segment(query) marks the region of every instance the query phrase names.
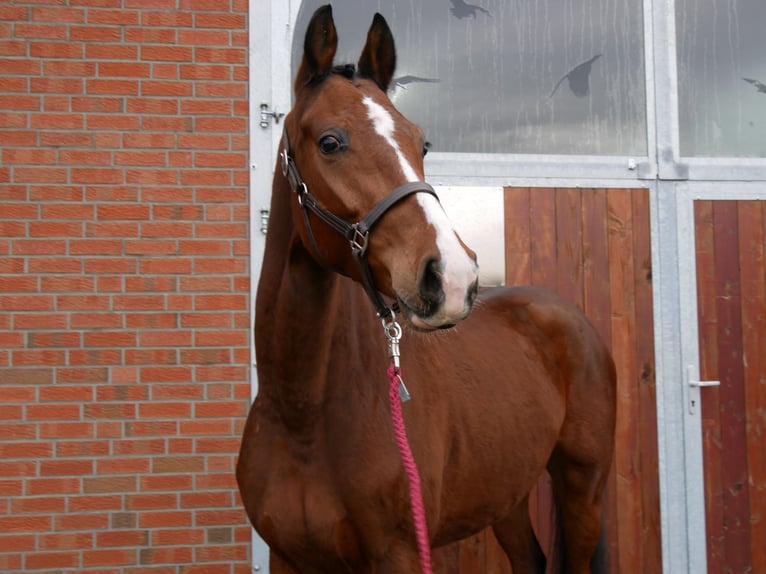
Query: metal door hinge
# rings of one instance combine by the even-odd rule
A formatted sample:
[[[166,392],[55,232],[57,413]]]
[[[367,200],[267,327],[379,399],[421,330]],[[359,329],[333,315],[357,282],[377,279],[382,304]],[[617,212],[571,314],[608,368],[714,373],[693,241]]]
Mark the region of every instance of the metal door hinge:
[[[263,102],[260,106],[260,127],[264,129],[270,128],[272,118],[275,124],[278,124],[280,120],[285,114],[277,111],[276,106],[273,111],[269,109],[269,103]]]
[[[700,381],[698,376],[697,369],[692,365],[687,366],[686,374],[688,389],[688,408],[690,414],[695,415],[700,403],[700,388],[705,387],[709,387],[720,386],[720,381],[716,380]]]
[[[261,222],[260,229],[261,233],[265,235],[267,232],[270,212],[269,209],[263,208],[260,211]]]

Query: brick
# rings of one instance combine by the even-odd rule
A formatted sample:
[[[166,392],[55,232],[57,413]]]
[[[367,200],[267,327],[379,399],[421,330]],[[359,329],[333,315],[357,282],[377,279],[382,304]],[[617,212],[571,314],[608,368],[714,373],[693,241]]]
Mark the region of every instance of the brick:
[[[169,169],[153,169],[143,168],[141,169],[130,169],[126,170],[126,180],[128,183],[143,184],[165,184],[174,185],[178,183],[178,175],[177,170]]]
[[[99,26],[88,25],[84,26],[69,26],[69,36],[72,41],[89,42],[116,43],[121,41],[122,32],[120,28],[108,26]]]
[[[158,26],[180,28],[190,28],[193,24],[193,17],[191,13],[187,11],[178,10],[176,11],[143,11],[141,17],[141,24],[144,26]]]
[[[82,383],[86,382],[93,383],[104,383],[108,381],[108,372],[106,368],[95,367],[89,368],[65,368],[61,367],[56,370],[56,383]]]
[[[9,276],[0,276],[0,293],[5,293],[34,292],[38,290],[38,278],[19,275],[13,275]]]
[[[66,240],[39,240],[35,239],[31,240],[24,240],[20,239],[13,242],[13,254],[18,255],[64,255],[66,252]]]
[[[103,457],[110,455],[110,446],[109,442],[104,440],[98,441],[84,441],[79,440],[75,441],[58,441],[55,450],[57,458],[76,457]],[[73,508],[70,502],[69,510],[78,510]]]
[[[194,64],[180,64],[180,78],[183,80],[203,80],[228,81],[233,79],[231,66],[227,65],[209,64],[204,64],[196,63]]]
[[[130,61],[138,59],[138,47],[133,45],[122,43],[115,43],[111,44],[90,42],[85,44],[86,48],[85,53],[86,60],[109,60]]]
[[[75,59],[82,59],[84,53],[83,44],[74,42],[44,42],[34,41],[29,44],[29,55],[35,58],[48,59],[64,58]],[[49,34],[58,33],[66,34],[66,27],[57,27],[48,31]]]
[[[143,403],[139,405],[139,417],[142,419],[169,419],[176,420],[190,417],[192,412],[191,405],[187,402],[158,402],[156,403]]]
[[[163,151],[117,151],[114,155],[114,161],[116,165],[147,166],[164,166],[167,162],[167,154]]]
[[[164,133],[126,133],[123,137],[123,147],[128,148],[170,149],[176,146],[175,135]],[[178,105],[174,102],[172,102],[173,107]],[[176,113],[174,110],[167,113]],[[138,113],[152,113],[150,112],[139,112]]]
[[[78,8],[69,8],[46,6],[48,7],[33,7],[31,11],[31,16],[33,21],[50,22],[60,22],[75,23],[84,22],[85,16],[85,10]]]
[[[25,497],[14,499],[11,505],[11,512],[14,514],[31,514],[54,513],[64,512],[66,509],[66,499],[62,496],[45,496],[35,497],[25,496]]]
[[[129,403],[90,403],[84,405],[84,417],[87,419],[132,419],[136,418],[136,408],[135,404]]]
[[[86,224],[86,235],[90,237],[135,237],[138,233],[139,228],[137,223],[129,222],[116,222],[95,222]],[[140,216],[135,219],[141,219]]]
[[[214,328],[228,328],[232,327],[232,319],[230,313],[221,313],[200,312],[196,313],[183,313],[180,318],[181,320],[181,326],[188,328],[197,328],[201,327]]]
[[[224,274],[228,275],[237,274],[242,274],[247,272],[247,261],[244,257],[234,258],[225,258],[218,257],[209,259],[196,259],[194,262],[194,272],[198,274]]]
[[[149,80],[141,82],[141,89],[140,94],[143,96],[191,96],[193,92],[193,87],[192,83],[183,81],[156,81]],[[190,76],[185,79],[193,79]]]
[[[184,529],[159,529],[151,531],[151,539],[150,543],[152,547],[159,546],[184,546],[202,544],[205,542],[205,538],[206,530],[202,528],[186,528]]]
[[[28,235],[31,237],[63,237],[68,238],[82,236],[82,223],[68,222],[56,222],[44,221],[42,222],[31,222],[29,225],[29,231]]]
[[[112,153],[107,151],[87,150],[62,150],[58,156],[58,160],[61,164],[76,165],[96,165],[107,166],[111,165],[112,159]]]
[[[239,309],[244,310],[248,305],[247,296],[243,294],[225,294],[220,293],[213,295],[196,295],[194,301],[194,308],[196,311],[207,310],[224,310],[231,311]]]
[[[109,524],[109,518],[107,513],[68,513],[55,516],[55,529],[61,531],[72,531],[81,530],[91,532],[108,528]]]
[[[107,476],[105,477],[97,476],[95,477],[83,477],[83,492],[89,494],[95,494],[112,493],[121,494],[125,493],[136,492],[137,488],[136,476]]]
[[[98,202],[135,202],[138,198],[138,189],[134,186],[116,186],[112,185],[107,187],[103,186],[90,186],[86,187],[86,196],[89,201]]]
[[[0,534],[0,548],[7,549],[12,549],[16,552],[29,551],[34,551],[36,548],[35,536],[31,534],[24,534],[12,535]]]
[[[35,258],[29,260],[28,265],[29,273],[81,273],[83,268],[82,262],[78,259],[72,258]]]
[[[246,25],[246,19],[244,15],[240,14],[233,14],[217,12],[218,13],[209,13],[204,12],[200,13],[195,13],[194,24],[196,28],[218,28],[230,30],[237,29],[244,29]]]
[[[93,143],[93,135],[87,132],[78,132],[69,131],[65,132],[44,132],[40,133],[40,145],[60,147],[90,147]]]
[[[42,24],[18,22],[15,24],[14,34],[16,38],[28,38],[32,40],[46,39],[55,40],[65,40],[67,36],[67,27],[63,25],[47,23]],[[33,43],[33,45],[40,43]]]
[[[213,403],[196,403],[194,406],[194,417],[227,418],[245,416],[248,408],[247,403],[243,401],[221,401]]]
[[[126,327],[131,328],[175,328],[179,323],[177,314],[173,313],[158,313],[129,313],[125,314]]]
[[[221,133],[244,132],[246,129],[246,121],[244,118],[218,117],[197,117],[195,123],[197,132],[217,132]]]
[[[73,97],[71,101],[72,111],[78,112],[113,113],[121,113],[125,111],[122,98],[107,97],[82,96],[84,97]],[[92,153],[94,150],[87,150]]]
[[[77,422],[43,422],[39,424],[40,438],[63,439],[85,439],[94,437],[94,424],[91,422],[79,422],[79,409],[76,410],[78,415],[76,418]]]
[[[66,355],[65,351],[61,350],[45,349],[40,350],[12,350],[12,361],[15,366],[40,366],[45,365],[56,366],[64,363]]]
[[[125,352],[125,365],[173,365],[178,363],[178,357],[175,349],[127,349]]]
[[[67,550],[93,548],[93,534],[84,532],[68,532],[64,533],[49,533],[38,536],[41,550],[52,550],[67,549]]]
[[[121,457],[110,456],[110,457],[98,459],[96,463],[96,472],[100,475],[114,474],[119,475],[136,475],[145,474],[150,471],[150,459],[146,457]]]
[[[134,79],[90,79],[86,81],[85,92],[87,94],[114,95],[135,96],[139,94],[139,81]]]
[[[238,64],[246,64],[246,51],[242,49],[236,48],[208,47],[197,47],[195,50],[195,62],[223,63]]]
[[[116,274],[125,273],[132,274],[136,272],[137,268],[137,263],[135,258],[97,258],[85,260],[85,272],[93,274],[104,273]]]
[[[192,332],[188,330],[175,330],[169,331],[158,330],[154,331],[145,331],[140,334],[140,345],[144,347],[160,347],[167,346],[174,347],[191,346],[192,342]]]
[[[175,257],[168,259],[163,258],[143,259],[139,263],[140,273],[145,274],[188,274],[192,272],[192,259],[188,258]]]
[[[178,287],[178,281],[176,277],[158,276],[136,276],[125,278],[125,292],[143,292],[176,291]],[[170,245],[174,245],[174,241],[165,242],[160,240],[142,241],[139,243],[147,245],[146,249],[149,249],[149,245],[156,243],[165,246],[162,251]],[[140,252],[142,247],[133,247],[136,251]],[[126,251],[131,252],[127,245],[130,242],[126,242]]]
[[[41,108],[41,98],[37,96],[22,94],[16,95],[0,95],[0,109],[9,110],[16,110],[39,111]],[[0,60],[0,67],[2,67],[5,74],[13,73],[11,69],[7,69],[6,62],[16,62],[19,67],[26,67],[34,65],[29,61]],[[4,150],[4,155],[13,151],[11,147]]]
[[[122,10],[94,8],[88,11],[87,23],[92,23],[107,24],[125,26],[136,25],[139,21],[139,12],[135,10]]]
[[[153,382],[188,382],[193,380],[191,367],[185,366],[148,366],[141,369],[140,374],[140,379],[142,383]]]
[[[82,294],[72,295],[62,294],[56,296],[56,306],[59,311],[108,311],[111,307],[111,301],[109,296],[90,294]]]
[[[35,439],[37,435],[37,426],[33,424],[18,424],[14,423],[0,422],[0,435],[6,440]],[[4,448],[2,444],[0,444],[0,448]]]
[[[93,473],[93,462],[90,460],[83,460],[74,459],[70,460],[44,460],[40,461],[40,476],[79,476],[88,475]]]
[[[139,117],[122,113],[118,115],[102,114],[104,115],[89,114],[87,120],[87,129],[94,130],[119,130],[121,131],[136,130],[140,128]],[[110,145],[104,145],[104,147],[114,147],[118,144],[115,142]]]
[[[179,45],[154,46],[146,45],[141,46],[141,53],[140,58],[144,61],[161,61],[184,62],[190,62],[194,61],[193,48]]]
[[[136,333],[131,331],[94,331],[84,333],[84,345],[89,348],[96,347],[108,347],[112,348],[119,347],[135,347],[137,340]]]
[[[204,388],[196,383],[187,385],[177,383],[165,385],[155,383],[152,387],[152,400],[178,400],[183,399],[196,400],[200,400],[204,399]]]
[[[82,553],[82,560],[83,566],[89,567],[98,566],[121,566],[137,564],[136,550],[130,549],[118,550],[120,549],[109,549],[107,550],[87,550]]]
[[[191,527],[193,524],[193,513],[190,511],[162,511],[152,512],[146,511],[139,514],[139,528],[159,528],[182,527]]]
[[[94,278],[83,276],[76,277],[66,276],[57,276],[43,276],[40,278],[41,282],[41,290],[48,293],[57,292],[62,292],[81,291],[90,292],[94,291],[95,283]]]
[[[126,77],[149,78],[151,75],[151,68],[149,64],[134,62],[99,62],[98,67],[98,75],[101,77]]]
[[[121,354],[119,350],[108,349],[100,350],[82,350],[76,349],[68,351],[69,363],[70,366],[85,365],[93,366],[94,365],[117,365],[121,363]]]
[[[25,568],[27,571],[37,569],[50,568],[54,569],[69,568],[73,568],[79,566],[79,553],[75,551],[67,552],[38,552],[27,554],[25,558]]]
[[[106,386],[102,385],[97,388],[97,401],[136,401],[147,400],[149,396],[149,391],[146,385],[124,384],[120,384],[121,381],[114,382],[118,378],[113,371],[112,384]],[[127,367],[124,370],[136,371],[134,368]],[[136,379],[135,374],[129,382],[134,382]]]
[[[140,550],[140,562],[145,565],[152,564],[181,564],[193,562],[193,556],[192,549],[186,545],[179,547],[144,548]]]
[[[231,291],[232,278],[225,276],[192,276],[188,277],[181,277],[180,286],[181,291],[189,292],[200,291],[215,291],[221,293],[225,293]],[[213,255],[216,250],[224,250],[224,246],[228,246],[228,242],[220,242],[225,245],[217,245],[217,241],[215,245],[204,245],[202,251],[206,251],[205,255]],[[198,251],[200,242],[196,242],[192,249],[187,243],[186,249],[182,241],[181,254],[189,254],[193,251]]]
[[[0,443],[0,457],[7,458],[27,458],[25,457],[37,458],[50,457],[53,453],[53,446],[51,442],[25,442],[16,441]]]
[[[27,346],[30,348],[56,347],[77,347],[81,346],[81,337],[80,333],[65,331],[53,331],[49,332],[29,332],[26,337],[27,341]]]
[[[148,455],[167,454],[166,443],[165,439],[146,439],[142,440],[134,439],[113,441],[114,454],[119,455]]]
[[[59,402],[81,402],[92,401],[94,396],[94,390],[92,385],[51,385],[39,388],[39,400],[42,402],[52,401]]]
[[[48,384],[53,383],[54,372],[52,368],[39,367],[39,365],[31,368],[5,368],[0,371],[0,380],[4,385],[13,384]],[[9,402],[8,395],[4,395],[4,402]]]
[[[101,532],[96,534],[96,543],[99,548],[113,547],[132,546],[140,547],[145,546],[148,542],[148,534],[146,531],[134,530],[116,530],[118,531]]]
[[[129,42],[141,44],[142,56],[144,51],[149,51],[154,47],[145,44],[175,44],[179,43],[177,40],[178,30],[171,28],[156,28],[134,27],[125,28],[125,40]]]
[[[148,238],[160,238],[164,237],[175,238],[192,237],[194,228],[192,223],[185,222],[146,222],[141,224],[141,237]],[[162,210],[158,207],[154,207],[154,212],[156,218],[159,211],[161,215]],[[184,213],[188,213],[188,210],[178,210],[179,217]]]

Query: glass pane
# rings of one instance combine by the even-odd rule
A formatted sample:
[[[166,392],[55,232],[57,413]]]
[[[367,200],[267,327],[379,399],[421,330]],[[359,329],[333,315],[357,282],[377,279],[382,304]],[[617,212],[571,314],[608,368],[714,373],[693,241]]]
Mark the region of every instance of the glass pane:
[[[763,29],[766,24],[766,0],[676,0],[676,20],[678,39],[679,114],[681,154],[690,156],[766,157],[766,46]]]
[[[381,12],[393,30],[398,52],[397,81],[390,95],[399,109],[425,131],[434,151],[497,153],[640,155],[647,154],[644,80],[642,0],[477,0],[471,3],[460,0],[334,0],[333,12],[340,39],[338,62],[356,62],[374,13]],[[315,9],[327,0],[305,0],[299,13],[293,47],[293,71],[298,67],[306,25]]]

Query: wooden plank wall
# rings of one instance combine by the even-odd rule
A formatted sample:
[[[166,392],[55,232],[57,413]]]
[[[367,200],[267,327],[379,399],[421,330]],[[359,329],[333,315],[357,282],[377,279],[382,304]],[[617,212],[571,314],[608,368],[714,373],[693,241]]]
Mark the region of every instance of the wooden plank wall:
[[[623,574],[661,572],[658,463],[656,423],[649,213],[649,194],[647,190],[597,189],[507,188],[505,192],[506,284],[534,284],[552,289],[580,305],[612,348],[619,376],[616,452],[607,492],[606,531],[611,571]],[[441,574],[506,574],[512,571],[490,530],[435,552],[435,570]],[[543,477],[530,501],[531,512],[544,550],[550,547],[553,510],[547,476]]]
[[[706,509],[706,529],[709,573],[740,572],[766,573],[766,417],[766,204],[761,201],[695,201],[695,230],[698,296],[701,377],[706,380],[721,380],[720,388],[703,388],[701,397]]]

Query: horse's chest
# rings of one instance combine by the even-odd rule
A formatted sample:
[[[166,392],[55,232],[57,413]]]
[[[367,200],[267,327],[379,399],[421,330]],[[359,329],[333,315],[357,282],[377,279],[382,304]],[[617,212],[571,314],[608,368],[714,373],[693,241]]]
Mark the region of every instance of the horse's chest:
[[[258,502],[253,504],[250,518],[260,534],[269,545],[292,563],[301,567],[301,572],[344,572],[359,553],[357,537],[347,517],[346,511],[321,460],[311,460],[279,447],[279,441],[264,447],[272,451],[269,457],[270,464],[259,473]]]

